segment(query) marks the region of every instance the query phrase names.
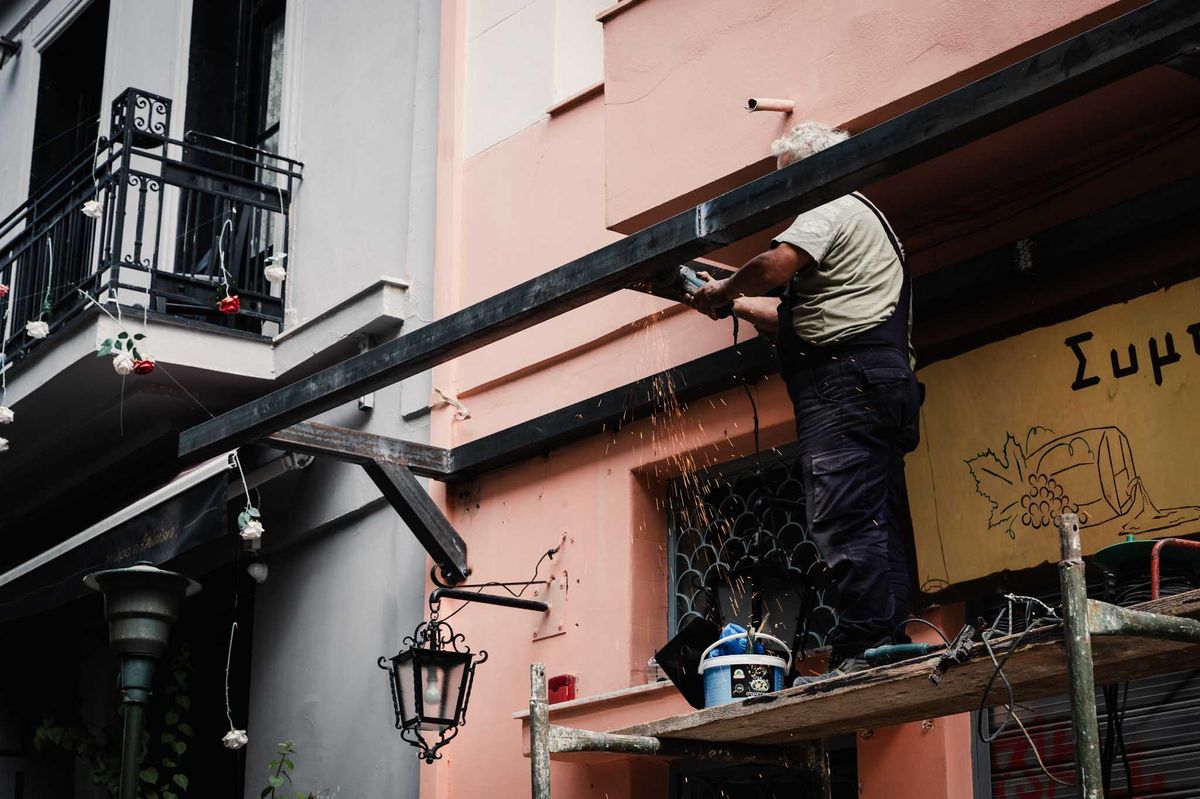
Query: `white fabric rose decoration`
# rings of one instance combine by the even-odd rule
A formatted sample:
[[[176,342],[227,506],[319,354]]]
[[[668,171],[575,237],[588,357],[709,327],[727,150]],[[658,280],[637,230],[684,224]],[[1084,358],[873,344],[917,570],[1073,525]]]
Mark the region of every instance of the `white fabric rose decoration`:
[[[278,264],[270,264],[264,268],[264,275],[267,281],[273,285],[280,285],[286,278],[286,269],[282,266]]]
[[[0,405],[0,424],[6,424],[14,422],[15,415],[12,409],[6,406]]]
[[[240,535],[243,540],[250,541],[260,540],[265,530],[261,522],[256,519],[252,519],[245,524],[241,529]]]
[[[273,285],[280,285],[286,278],[287,272],[281,262],[287,257],[286,254],[282,254],[269,257],[264,268],[264,276],[267,281]]]
[[[48,336],[49,332],[49,326],[45,321],[37,320],[33,320],[26,323],[26,332],[31,338],[38,339],[42,339]]]
[[[84,203],[81,209],[82,213],[90,218],[97,219],[101,217],[103,208],[102,203],[97,200],[89,200]]]
[[[124,376],[130,374],[134,368],[134,360],[130,354],[123,352],[119,352],[114,356],[113,363],[113,368],[118,374]]]
[[[0,452],[5,452],[9,450],[9,443],[8,439],[0,437]]]
[[[242,748],[248,743],[248,736],[245,730],[232,729],[223,737],[222,742],[225,747],[234,750]]]

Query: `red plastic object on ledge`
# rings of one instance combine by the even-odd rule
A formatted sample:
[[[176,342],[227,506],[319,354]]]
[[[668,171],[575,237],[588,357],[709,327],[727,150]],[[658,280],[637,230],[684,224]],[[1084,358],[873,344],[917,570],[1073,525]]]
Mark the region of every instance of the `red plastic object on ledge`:
[[[577,676],[572,674],[555,675],[548,679],[548,704],[551,705],[576,699],[576,692]]]

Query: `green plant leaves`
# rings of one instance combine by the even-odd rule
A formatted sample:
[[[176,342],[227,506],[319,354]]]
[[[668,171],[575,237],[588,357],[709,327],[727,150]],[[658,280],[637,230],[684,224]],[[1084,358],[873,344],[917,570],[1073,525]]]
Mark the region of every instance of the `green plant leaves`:
[[[144,782],[151,784],[157,783],[158,779],[158,770],[154,767],[147,767],[138,772],[138,777]]]
[[[194,736],[194,731],[192,727],[185,722],[179,722],[177,725],[177,730],[182,734],[190,737]]]
[[[189,781],[186,775],[177,773],[173,775],[173,782],[182,789],[185,790],[188,788]]]
[[[279,789],[285,784],[285,777],[278,775],[272,775],[268,777],[268,782],[273,789]]]
[[[181,741],[175,741],[169,746],[174,750],[176,754],[182,755],[187,749],[187,744]]]

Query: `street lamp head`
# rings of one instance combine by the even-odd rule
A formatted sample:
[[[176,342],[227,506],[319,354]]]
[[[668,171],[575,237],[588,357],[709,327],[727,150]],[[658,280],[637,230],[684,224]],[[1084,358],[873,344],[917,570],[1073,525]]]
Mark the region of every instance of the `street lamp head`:
[[[429,764],[440,758],[438,750],[456,736],[460,727],[464,724],[476,666],[487,659],[486,650],[474,655],[464,644],[464,636],[454,633],[450,625],[437,619],[435,614],[431,620],[418,625],[413,635],[405,638],[404,643],[406,647],[391,658],[378,658],[378,666],[388,672],[397,729],[401,730],[401,738],[419,749],[418,755]]]
[[[131,567],[97,572],[84,578],[85,586],[104,594],[105,615],[109,625],[110,645],[119,657],[160,658],[167,649],[170,628],[176,619],[182,600],[200,590],[199,584],[183,575],[159,569],[149,563],[140,563]]]

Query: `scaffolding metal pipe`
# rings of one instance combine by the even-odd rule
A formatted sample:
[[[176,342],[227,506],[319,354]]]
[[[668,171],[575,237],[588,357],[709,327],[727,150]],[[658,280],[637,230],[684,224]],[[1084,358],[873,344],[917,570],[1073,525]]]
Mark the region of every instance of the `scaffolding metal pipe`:
[[[719,743],[600,732],[550,725],[549,730],[549,749],[550,753],[596,752],[749,764],[757,764],[821,772],[824,765],[824,749],[818,745],[782,747]]]
[[[548,691],[545,667],[543,663],[536,663],[531,665],[531,695],[529,707],[530,729],[530,750],[532,793],[532,799],[551,799],[549,734],[550,730],[549,717]]]
[[[1088,626],[1091,635],[1125,635],[1200,644],[1200,621],[1135,610],[1095,600],[1088,600]]]
[[[1095,697],[1095,688],[1085,572],[1077,513],[1064,513],[1058,519],[1061,546],[1060,579],[1063,602],[1064,640],[1068,664],[1071,708],[1076,750],[1076,782],[1081,799],[1104,799],[1100,751],[1100,740]]]
[[[1151,587],[1151,600],[1159,599],[1160,593],[1161,571],[1161,551],[1168,546],[1183,548],[1189,548],[1200,549],[1200,541],[1175,538],[1165,538],[1156,542],[1151,551],[1151,569],[1150,573]]]

